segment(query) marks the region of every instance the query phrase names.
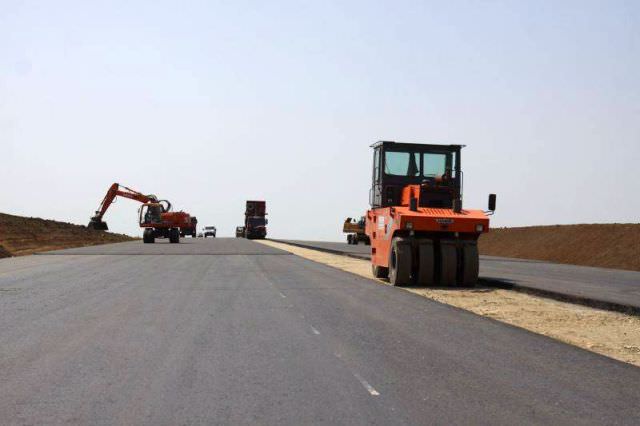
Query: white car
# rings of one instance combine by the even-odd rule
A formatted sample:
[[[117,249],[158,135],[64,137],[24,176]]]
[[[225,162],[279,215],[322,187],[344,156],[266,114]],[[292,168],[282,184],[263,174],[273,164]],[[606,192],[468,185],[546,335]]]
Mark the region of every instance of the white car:
[[[212,226],[205,226],[202,231],[204,238],[208,238],[206,237],[210,236],[214,238],[216,237],[216,227]]]

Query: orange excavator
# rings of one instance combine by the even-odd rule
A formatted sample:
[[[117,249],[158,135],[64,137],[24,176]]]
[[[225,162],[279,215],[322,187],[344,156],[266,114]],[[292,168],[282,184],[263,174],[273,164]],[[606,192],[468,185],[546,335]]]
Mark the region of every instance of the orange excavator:
[[[488,211],[467,209],[462,207],[462,194],[461,145],[429,145],[381,141],[374,144],[372,187],[370,193],[371,208],[366,215],[365,231],[371,242],[372,273],[377,278],[388,278],[393,285],[403,286],[413,283],[425,286],[437,285],[446,286],[474,286],[478,280],[479,260],[477,241],[480,235],[489,231],[489,217],[495,210],[496,194],[489,195]]]
[[[110,187],[95,214],[90,220],[88,228],[99,230],[108,230],[107,222],[102,221],[105,213],[118,196],[134,200],[142,203],[139,212],[139,226],[144,229],[143,236],[143,243],[154,243],[156,238],[168,238],[171,243],[179,243],[180,235],[188,234],[195,235],[196,218],[183,211],[173,212],[171,203],[167,200],[159,200],[154,194],[146,195],[114,182]]]

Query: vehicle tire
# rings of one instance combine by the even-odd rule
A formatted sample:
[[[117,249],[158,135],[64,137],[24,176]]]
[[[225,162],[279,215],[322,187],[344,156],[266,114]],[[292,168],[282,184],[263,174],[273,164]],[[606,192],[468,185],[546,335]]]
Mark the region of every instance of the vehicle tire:
[[[379,279],[383,278],[387,278],[389,275],[389,268],[376,265],[372,264],[372,274],[375,278],[379,278]]]
[[[457,266],[457,253],[455,241],[449,240],[440,240],[438,266],[439,274],[439,285],[444,286],[452,286],[456,284]]]
[[[202,236],[205,238],[207,238],[207,235],[205,234]]]
[[[468,241],[464,243],[462,251],[462,276],[459,281],[459,285],[467,287],[472,287],[477,284],[479,273],[479,255],[476,241]]]
[[[146,243],[154,243],[155,241],[153,230],[149,228],[145,228],[144,232],[143,233],[143,242]]]
[[[389,263],[389,279],[391,284],[395,286],[404,286],[409,284],[411,276],[412,262],[411,244],[403,238],[395,237],[392,241]]]
[[[435,282],[435,261],[433,241],[428,239],[418,240],[417,255],[418,264],[417,267],[417,284],[421,286],[433,286]]]
[[[179,243],[180,235],[180,233],[177,228],[176,230],[175,228],[169,231],[169,237],[170,243]]]
[[[347,242],[350,246],[352,243],[352,236],[353,235],[349,234],[347,236]]]

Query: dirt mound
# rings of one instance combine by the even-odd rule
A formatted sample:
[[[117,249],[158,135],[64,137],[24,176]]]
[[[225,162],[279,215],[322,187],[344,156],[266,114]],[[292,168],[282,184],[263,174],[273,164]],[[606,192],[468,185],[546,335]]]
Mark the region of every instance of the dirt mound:
[[[479,241],[480,254],[489,255],[541,260],[560,263],[640,271],[640,224],[579,224],[577,225],[563,225],[508,228],[496,228],[481,237]]]
[[[5,253],[9,256],[18,256],[31,254],[37,252],[61,249],[127,241],[134,240],[130,236],[89,229],[84,226],[44,219],[23,217],[0,213],[0,259]]]

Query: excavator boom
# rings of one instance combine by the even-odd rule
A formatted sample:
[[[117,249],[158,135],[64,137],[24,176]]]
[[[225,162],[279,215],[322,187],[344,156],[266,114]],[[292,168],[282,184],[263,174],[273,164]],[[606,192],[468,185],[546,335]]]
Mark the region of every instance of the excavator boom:
[[[114,182],[108,190],[98,209],[90,220],[88,228],[99,230],[108,230],[107,224],[102,220],[104,215],[117,196],[119,196],[137,201],[141,203],[147,203],[152,202],[157,203],[159,199],[154,195],[146,195]]]

